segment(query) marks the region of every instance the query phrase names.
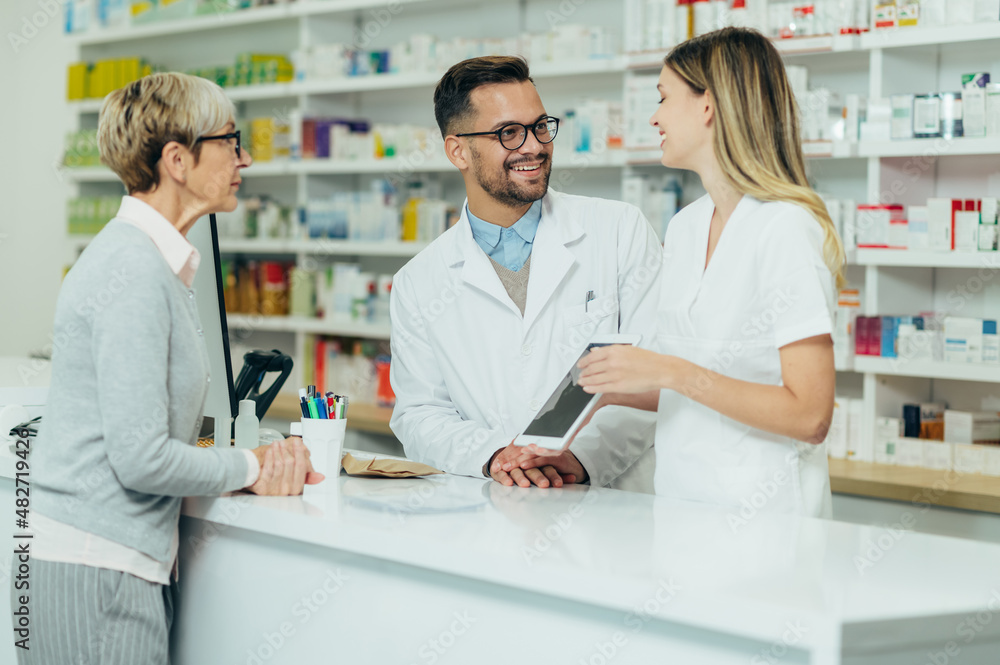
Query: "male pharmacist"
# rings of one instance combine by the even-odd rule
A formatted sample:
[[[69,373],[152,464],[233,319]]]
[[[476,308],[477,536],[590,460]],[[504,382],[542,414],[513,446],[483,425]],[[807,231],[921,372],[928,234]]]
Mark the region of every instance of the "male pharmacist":
[[[506,485],[557,487],[572,481],[606,485],[621,477],[621,488],[651,491],[653,418],[631,409],[601,410],[564,453],[538,469],[501,468],[523,452],[511,442],[529,423],[595,334],[642,333],[644,346],[653,343],[662,251],[654,232],[638,209],[619,202],[562,194],[548,188],[558,121],[547,114],[522,58],[495,56],[469,59],[454,66],[441,78],[434,95],[435,113],[449,160],[461,171],[468,196],[459,221],[396,273],[391,294],[392,344],[391,380],[397,401],[390,425],[409,457],[455,474],[489,476]]]

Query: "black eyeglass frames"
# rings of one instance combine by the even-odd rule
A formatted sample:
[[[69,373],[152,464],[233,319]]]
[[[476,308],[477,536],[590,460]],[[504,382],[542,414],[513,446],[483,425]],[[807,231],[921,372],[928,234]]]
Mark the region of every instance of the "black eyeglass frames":
[[[238,129],[237,131],[221,135],[207,136],[199,137],[196,141],[196,143],[211,140],[227,140],[235,138],[236,142],[235,147],[237,159],[241,158],[241,133]]]
[[[464,133],[456,134],[457,137],[474,136],[485,136],[492,135],[497,137],[503,147],[511,151],[519,149],[526,140],[529,128],[540,144],[547,144],[553,141],[558,131],[559,119],[551,116],[546,116],[530,125],[518,123],[510,123],[495,131]]]

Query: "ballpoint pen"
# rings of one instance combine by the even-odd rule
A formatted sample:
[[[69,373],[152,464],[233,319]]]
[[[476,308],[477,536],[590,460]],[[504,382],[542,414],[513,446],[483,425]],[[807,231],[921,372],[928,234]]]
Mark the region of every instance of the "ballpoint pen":
[[[589,312],[589,302],[593,301],[595,296],[593,290],[588,290],[586,295],[585,306],[585,312]]]

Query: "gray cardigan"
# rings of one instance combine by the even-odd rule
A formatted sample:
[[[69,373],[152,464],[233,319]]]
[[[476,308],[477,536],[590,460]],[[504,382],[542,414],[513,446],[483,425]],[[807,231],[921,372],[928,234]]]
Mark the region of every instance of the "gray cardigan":
[[[148,235],[125,221],[113,220],[91,242],[66,277],[58,298],[54,323],[51,386],[38,438],[31,453],[32,507],[41,514],[137,550],[161,562],[167,562],[183,496],[213,495],[243,487],[248,471],[246,456],[236,449],[202,449],[195,446],[209,380],[209,363],[193,293],[172,271]]]

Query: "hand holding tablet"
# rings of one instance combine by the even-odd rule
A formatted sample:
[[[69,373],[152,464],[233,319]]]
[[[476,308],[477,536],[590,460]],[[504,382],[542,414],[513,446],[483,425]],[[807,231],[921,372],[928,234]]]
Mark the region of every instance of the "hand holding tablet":
[[[518,446],[534,445],[551,450],[562,450],[594,407],[600,394],[589,394],[579,384],[580,371],[578,367],[579,358],[572,366],[549,398],[523,432],[515,439],[514,444]],[[641,335],[600,335],[592,340],[580,358],[584,357],[594,347],[618,344],[637,345]]]

